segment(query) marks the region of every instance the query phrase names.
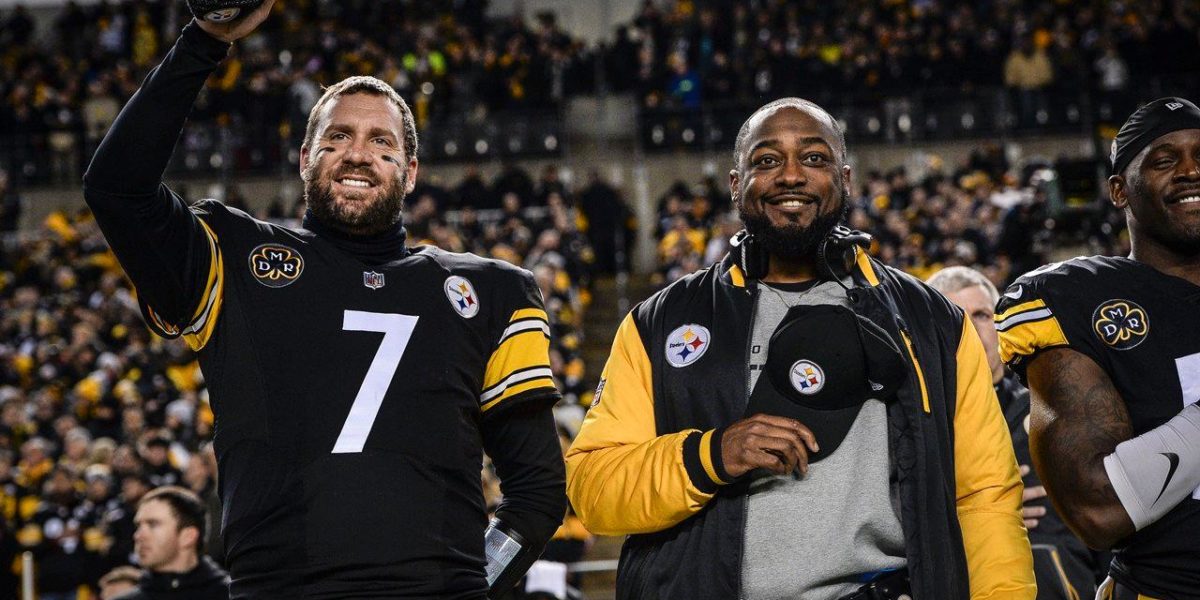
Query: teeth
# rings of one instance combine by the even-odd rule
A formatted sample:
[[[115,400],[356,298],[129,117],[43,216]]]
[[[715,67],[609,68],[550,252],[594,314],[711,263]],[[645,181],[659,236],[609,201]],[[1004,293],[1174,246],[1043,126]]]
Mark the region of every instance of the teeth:
[[[365,181],[349,179],[343,179],[338,182],[346,186],[355,187],[366,188],[371,186],[371,184]]]
[[[810,203],[806,201],[796,200],[786,200],[777,203],[777,206],[784,208],[798,208],[805,205]]]
[[[1182,199],[1177,202],[1179,203],[1195,203],[1200,202],[1200,196],[1190,196]]]

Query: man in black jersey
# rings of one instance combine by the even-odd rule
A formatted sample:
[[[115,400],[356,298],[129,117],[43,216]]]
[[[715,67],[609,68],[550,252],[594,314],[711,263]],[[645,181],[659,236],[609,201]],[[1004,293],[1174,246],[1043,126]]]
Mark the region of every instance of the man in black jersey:
[[[560,523],[565,509],[563,464],[550,408],[558,398],[547,359],[549,328],[538,289],[530,273],[497,261],[425,247],[406,248],[399,206],[417,176],[417,139],[412,113],[392,88],[371,77],[354,77],[330,87],[312,111],[300,155],[308,209],[302,230],[267,224],[213,200],[188,206],[160,181],[196,94],[236,40],[248,35],[268,16],[272,1],[242,19],[221,24],[193,21],[115,121],[85,176],[85,198],[135,287],[148,324],[162,336],[181,336],[198,355],[213,403],[224,538],[233,598],[480,598],[498,595],[519,578]],[[484,450],[496,463],[504,498],[490,526],[479,479]]]
[[[1126,214],[1132,250],[1129,258],[1094,256],[1048,265],[1016,280],[998,304],[996,319],[1003,357],[1031,387],[1030,447],[1034,464],[1059,514],[1077,535],[1094,548],[1114,548],[1114,558],[1098,598],[1200,599],[1200,213],[1200,108],[1183,98],[1164,98],[1145,105],[1129,118],[1114,141],[1109,189],[1112,203]]]

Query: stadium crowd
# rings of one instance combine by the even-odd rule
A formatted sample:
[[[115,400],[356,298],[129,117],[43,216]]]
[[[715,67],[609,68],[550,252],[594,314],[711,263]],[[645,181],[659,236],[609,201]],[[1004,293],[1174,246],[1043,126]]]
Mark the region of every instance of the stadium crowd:
[[[634,90],[645,107],[697,108],[714,101],[800,96],[834,106],[848,98],[900,96],[919,90],[932,94],[1004,87],[1011,88],[1022,111],[1036,109],[1056,93],[1077,97],[1083,89],[1123,99],[1128,90],[1144,88],[1153,78],[1200,70],[1200,5],[1186,0],[1167,0],[1134,6],[1119,2],[940,2],[932,0],[832,3],[765,0],[733,3],[675,0],[669,3],[647,1],[633,21],[620,28],[608,59],[614,88]]]
[[[373,74],[391,83],[413,106],[420,127],[451,120],[467,126],[485,123],[499,111],[550,109],[571,95],[604,89],[635,93],[643,106],[692,109],[728,101],[752,102],[761,98],[800,94],[823,104],[848,98],[904,96],[917,89],[933,93],[1007,87],[1023,122],[1030,122],[1056,95],[1091,90],[1112,100],[1116,115],[1132,109],[1132,90],[1143,89],[1152,79],[1200,70],[1200,6],[1185,0],[1163,0],[1136,11],[1119,2],[1049,3],[946,3],[924,0],[843,5],[769,0],[735,3],[647,0],[633,21],[619,25],[612,41],[588,45],[561,29],[552,13],[539,13],[533,21],[488,19],[486,0],[350,0],[339,2],[288,0],[276,5],[281,15],[241,45],[211,81],[192,120],[196,131],[186,143],[212,145],[216,133],[203,127],[226,125],[245,152],[237,164],[253,167],[271,163],[295,143],[321,87],[351,74]],[[42,36],[28,10],[20,5],[0,15],[0,132],[0,151],[20,180],[72,182],[117,111],[164,52],[188,16],[181,2],[125,0],[84,5],[68,1]]]
[[[96,591],[101,576],[132,561],[135,506],[150,489],[171,484],[189,487],[208,502],[214,524],[221,519],[215,489],[216,462],[210,446],[214,425],[203,377],[193,354],[181,341],[166,341],[151,334],[142,321],[135,295],[88,213],[53,213],[39,230],[6,235],[0,245],[0,597],[15,589],[21,551],[34,552],[37,586],[42,598],[74,597],[80,588]],[[544,296],[553,331],[552,370],[564,398],[556,410],[566,439],[578,424],[589,398],[580,346],[594,256],[586,236],[587,221],[574,206],[576,197],[548,168],[536,185],[526,172],[513,167],[488,184],[475,174],[452,187],[421,185],[409,199],[406,214],[411,244],[434,243],[445,249],[474,252],[519,264],[533,271]],[[303,211],[303,201],[288,209],[276,204],[257,212],[260,218],[294,224]],[[585,534],[566,528],[553,548],[577,557]],[[495,475],[485,466],[485,486],[492,506],[499,501]],[[216,528],[210,528],[208,553],[221,560]],[[477,194],[463,204],[462,193],[468,189]],[[231,192],[228,201],[236,206],[244,201]]]
[[[554,106],[567,95],[592,86],[591,52],[559,27],[552,13],[540,14],[532,27],[518,19],[499,22],[485,21],[486,1],[359,0],[336,2],[289,0],[276,4],[277,17],[240,45],[210,81],[191,122],[200,131],[207,125],[225,125],[244,139],[249,165],[261,164],[285,142],[297,148],[309,111],[325,86],[351,75],[372,74],[390,83],[411,103],[420,128],[449,119],[479,124],[501,110],[531,111]],[[39,35],[29,10],[20,5],[0,15],[0,132],[0,155],[7,154],[17,174],[37,167],[39,178],[72,183],[110,123],[152,66],[156,65],[190,15],[182,2],[128,0],[83,5],[67,1],[45,35]]]

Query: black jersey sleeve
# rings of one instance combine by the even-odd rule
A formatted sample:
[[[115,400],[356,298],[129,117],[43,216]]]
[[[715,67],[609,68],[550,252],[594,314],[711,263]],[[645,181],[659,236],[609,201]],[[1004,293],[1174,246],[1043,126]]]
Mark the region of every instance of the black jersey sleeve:
[[[999,334],[1001,357],[1027,386],[1026,368],[1031,360],[1044,350],[1059,347],[1068,347],[1091,358],[1103,367],[1107,366],[1107,359],[1090,329],[1090,314],[1081,299],[1092,295],[1095,284],[1087,269],[1071,261],[1047,265],[1020,277],[1004,292],[996,308],[995,322]]]
[[[499,477],[503,499],[495,516],[519,532],[528,547],[519,555],[531,565],[564,518],[566,507],[564,462],[551,407],[560,397],[553,380],[549,360],[549,326],[539,289],[528,271],[502,266],[496,296],[502,299],[493,318],[498,333],[486,369],[484,389],[481,398],[483,447],[495,465]]]
[[[482,433],[484,448],[492,460],[500,480],[502,499],[495,516],[519,532],[526,543],[520,555],[523,559],[522,570],[526,569],[540,556],[545,545],[562,523],[566,510],[565,467],[553,415],[550,406],[526,403],[506,411],[503,417],[485,422]]]
[[[205,81],[228,52],[230,45],[209,36],[193,24],[189,24],[161,64],[150,72],[139,91],[127,103],[98,148],[84,177],[84,196],[106,238],[136,289],[148,324],[159,334],[169,338],[182,335],[194,349],[202,348],[213,329],[222,289],[221,258],[216,234],[200,215],[204,210],[193,210],[162,182],[162,177],[192,106]]]
[[[550,327],[540,291],[529,271],[507,269],[496,295],[501,298],[500,311],[494,318],[498,332],[486,368],[480,399],[481,410],[485,419],[492,419],[513,407],[529,402],[551,405],[561,397],[553,380],[549,358]]]

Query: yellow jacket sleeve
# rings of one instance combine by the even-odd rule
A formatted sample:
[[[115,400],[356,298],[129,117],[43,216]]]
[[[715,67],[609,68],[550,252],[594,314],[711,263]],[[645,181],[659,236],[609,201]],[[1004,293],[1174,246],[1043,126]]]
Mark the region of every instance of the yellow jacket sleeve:
[[[713,496],[720,481],[712,464],[713,431],[688,430],[658,436],[656,431],[650,363],[631,313],[620,325],[593,404],[576,438],[566,454],[568,496],[576,513],[590,532],[603,535],[623,535],[659,531],[673,526],[699,511]]]
[[[1033,599],[1036,595],[1032,553],[1020,513],[1023,489],[1009,432],[1000,410],[982,344],[969,318],[963,318],[963,329],[957,353],[957,395],[954,421],[956,494],[958,514],[967,562],[972,600],[1003,600]]]

